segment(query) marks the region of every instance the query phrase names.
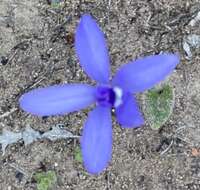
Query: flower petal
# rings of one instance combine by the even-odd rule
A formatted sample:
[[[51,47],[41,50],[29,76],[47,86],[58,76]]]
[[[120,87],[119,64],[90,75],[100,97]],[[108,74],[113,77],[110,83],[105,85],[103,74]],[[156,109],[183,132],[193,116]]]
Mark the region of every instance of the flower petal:
[[[161,54],[163,55],[158,55],[150,56],[131,62],[130,63],[123,66],[122,66],[116,74],[112,82],[114,86],[119,86],[128,91],[136,93],[134,92],[141,92],[152,87],[157,83],[164,79],[166,76],[170,74],[179,62],[179,58],[177,55],[173,54]]]
[[[103,33],[100,29],[96,22],[90,15],[86,14],[84,15],[83,15],[79,24],[76,30],[75,41],[75,49],[80,61],[80,63],[85,72],[93,79],[101,83],[108,83],[109,79],[110,68],[109,61],[109,57],[105,38]]]
[[[123,103],[120,106],[115,109],[117,120],[122,126],[122,127],[129,128],[134,127],[138,127],[144,124],[144,120],[142,115],[140,111],[139,110],[137,103],[135,99],[132,95],[133,94],[128,93],[124,96],[127,96],[123,99]]]
[[[81,143],[83,159],[84,165],[85,167],[89,173],[96,174],[100,172],[107,166],[109,161],[111,160],[112,146],[112,139],[111,112],[110,108],[101,106],[97,106],[94,110],[90,112],[87,120],[84,126],[83,130],[83,134],[81,139]]]
[[[46,88],[42,88],[36,89],[24,94],[20,99],[19,102],[20,102],[20,106],[23,110],[39,116],[46,116],[53,115],[62,114],[79,110],[86,107],[95,101],[96,89],[96,88],[88,85],[82,84],[66,84],[64,85],[59,85],[51,86]]]

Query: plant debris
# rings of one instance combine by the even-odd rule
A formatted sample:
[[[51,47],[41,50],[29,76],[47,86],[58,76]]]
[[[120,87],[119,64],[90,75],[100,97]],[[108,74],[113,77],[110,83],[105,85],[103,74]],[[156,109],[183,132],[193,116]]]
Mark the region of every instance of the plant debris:
[[[200,21],[200,10],[196,15],[189,23],[190,26],[194,27],[196,24],[196,23]]]
[[[29,126],[26,127],[24,131],[16,133],[14,132],[9,131],[5,129],[3,129],[3,131],[1,135],[0,136],[0,143],[2,147],[3,156],[5,153],[6,147],[11,144],[16,143],[20,140],[23,140],[25,145],[26,146],[40,139],[48,139],[52,141],[55,141],[59,139],[78,138],[80,137],[75,135],[65,129],[60,127],[60,125],[57,125],[53,127],[52,130],[46,132],[42,134],[41,133],[33,129]]]
[[[6,147],[11,144],[15,143],[21,139],[22,139],[22,133],[16,133],[9,131],[5,129],[4,128],[1,136],[0,134],[0,143],[2,147],[3,155],[4,155]]]
[[[60,129],[60,125],[56,126],[55,125],[52,129],[52,130],[46,132],[40,137],[42,138],[46,138],[52,141],[55,141],[59,139],[74,138],[79,138],[79,136],[76,136],[74,135],[70,132],[61,128]]]
[[[192,34],[190,35],[189,35],[186,37],[185,38],[183,41],[183,48],[186,54],[186,58],[189,59],[193,58],[192,57],[192,53],[191,49],[193,48],[198,49],[196,48],[200,48],[200,35]]]

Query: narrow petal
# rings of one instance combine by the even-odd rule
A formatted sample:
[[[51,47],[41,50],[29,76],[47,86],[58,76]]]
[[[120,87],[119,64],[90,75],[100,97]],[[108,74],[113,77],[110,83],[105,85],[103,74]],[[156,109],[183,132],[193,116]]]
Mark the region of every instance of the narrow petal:
[[[36,89],[24,94],[20,99],[19,102],[20,102],[20,106],[23,110],[39,116],[45,116],[63,114],[70,112],[77,111],[81,109],[86,107],[95,101],[95,98],[96,88],[88,85],[82,84],[67,84],[63,85],[59,85],[51,86],[46,88],[42,88]]]
[[[149,56],[142,59],[139,59],[123,66],[122,66],[116,74],[112,82],[114,86],[119,86],[126,90],[134,93],[137,92],[141,92],[147,89],[151,88],[156,84],[162,80],[164,80],[166,76],[170,74],[179,62],[179,58],[177,55],[173,54],[161,54],[163,55],[159,55]]]
[[[134,127],[138,127],[144,124],[144,120],[142,115],[140,111],[139,110],[137,103],[134,97],[129,93],[128,93],[124,99],[122,104],[118,107],[115,109],[116,113],[117,121],[123,126],[121,127],[129,128]]]
[[[83,129],[83,134],[81,139],[81,143],[83,159],[84,165],[88,172],[93,174],[97,174],[103,170],[108,164],[108,163],[111,159],[112,147],[112,131],[111,112],[110,108],[106,107],[99,106],[94,109],[94,110],[90,112]]]
[[[93,79],[101,83],[108,83],[109,79],[110,68],[109,61],[109,57],[105,38],[103,33],[100,29],[96,22],[91,16],[86,14],[82,16],[81,20],[76,30],[75,41],[75,49],[80,61],[80,63],[85,72]]]

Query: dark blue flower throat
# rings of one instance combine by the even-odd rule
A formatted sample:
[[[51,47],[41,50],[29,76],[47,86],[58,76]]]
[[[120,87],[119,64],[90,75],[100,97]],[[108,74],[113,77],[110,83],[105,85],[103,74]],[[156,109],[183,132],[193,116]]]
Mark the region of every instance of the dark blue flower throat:
[[[122,101],[122,90],[120,88],[116,87],[112,88],[113,87],[103,86],[99,86],[97,89],[97,94],[96,96],[97,100],[97,104],[101,105],[102,106],[119,107],[117,106],[121,105]]]

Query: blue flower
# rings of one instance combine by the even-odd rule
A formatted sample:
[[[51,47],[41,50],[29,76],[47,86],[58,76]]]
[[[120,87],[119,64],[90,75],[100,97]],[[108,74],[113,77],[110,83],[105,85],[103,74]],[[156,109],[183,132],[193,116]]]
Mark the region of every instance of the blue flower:
[[[108,50],[104,35],[94,19],[90,15],[86,14],[82,16],[82,17],[78,26],[77,27],[75,37],[75,48],[82,67],[89,77],[97,82],[97,86],[93,86],[84,84],[67,84],[51,86],[46,88],[41,88],[33,90],[23,95],[20,99],[20,106],[23,110],[35,115],[42,116],[58,115],[67,113],[77,111],[95,103],[96,107],[90,112],[84,125],[83,132],[81,139],[81,146],[84,165],[88,172],[94,174],[100,173],[108,164],[112,156],[112,128],[111,109],[114,108],[118,122],[125,128],[138,127],[144,123],[144,120],[140,112],[133,94],[143,91],[152,87],[171,73],[179,62],[179,57],[174,54],[165,54],[149,56],[129,63],[122,66],[110,81],[110,64]]]

